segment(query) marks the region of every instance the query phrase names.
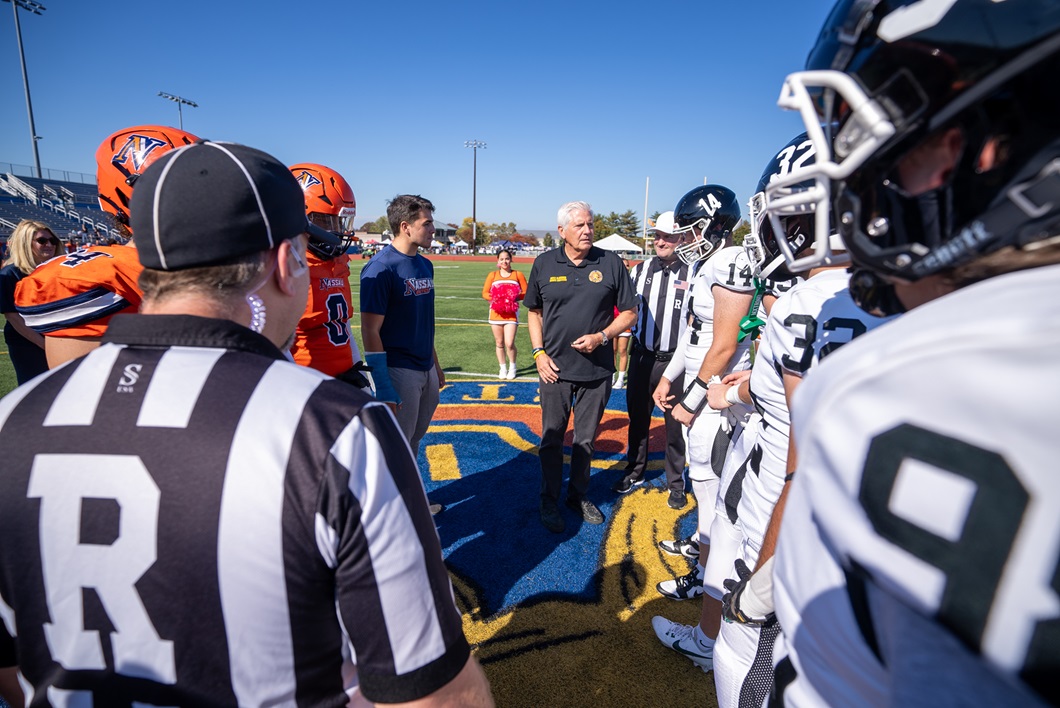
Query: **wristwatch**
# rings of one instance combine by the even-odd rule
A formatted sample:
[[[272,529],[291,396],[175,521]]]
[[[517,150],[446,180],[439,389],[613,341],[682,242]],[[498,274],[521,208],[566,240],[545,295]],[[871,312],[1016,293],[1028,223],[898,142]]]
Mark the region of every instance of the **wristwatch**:
[[[600,331],[599,333],[601,334],[602,340],[601,346],[605,346],[609,343],[609,339],[604,331]]]

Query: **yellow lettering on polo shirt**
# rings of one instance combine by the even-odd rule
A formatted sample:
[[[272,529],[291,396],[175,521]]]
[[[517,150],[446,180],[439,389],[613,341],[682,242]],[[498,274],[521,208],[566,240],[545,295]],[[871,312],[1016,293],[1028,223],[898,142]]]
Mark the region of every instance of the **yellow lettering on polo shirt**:
[[[568,277],[564,276],[551,276],[549,282],[566,282]]]

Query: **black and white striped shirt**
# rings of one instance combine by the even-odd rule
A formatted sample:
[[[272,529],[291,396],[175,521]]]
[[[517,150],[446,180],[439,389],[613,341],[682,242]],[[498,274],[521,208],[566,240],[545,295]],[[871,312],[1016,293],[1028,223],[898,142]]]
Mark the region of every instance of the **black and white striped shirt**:
[[[681,331],[687,319],[688,307],[691,293],[690,286],[691,273],[688,265],[679,260],[667,265],[657,256],[636,265],[630,273],[638,299],[638,315],[633,331],[639,345],[653,353],[672,353],[677,347]]]
[[[38,695],[59,703],[91,699],[95,705],[344,705],[353,686],[374,702],[403,702],[431,693],[456,676],[470,654],[411,451],[387,408],[346,384],[287,362],[268,340],[230,322],[193,317],[127,315],[114,318],[104,346],[17,389],[0,403],[0,606],[0,657],[14,643],[22,673]]]

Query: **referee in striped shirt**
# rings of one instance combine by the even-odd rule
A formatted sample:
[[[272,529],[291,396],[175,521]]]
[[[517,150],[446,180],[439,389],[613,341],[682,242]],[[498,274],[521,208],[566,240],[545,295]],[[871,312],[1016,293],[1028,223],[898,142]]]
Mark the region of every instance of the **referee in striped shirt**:
[[[612,488],[616,493],[625,494],[642,484],[647,464],[649,431],[654,402],[651,396],[678,344],[680,334],[687,320],[690,291],[691,267],[678,259],[675,249],[681,242],[681,236],[675,235],[673,211],[659,215],[653,228],[655,256],[636,265],[631,274],[639,302],[638,315],[633,331],[626,396],[629,419],[627,464],[623,476]],[[685,444],[683,427],[667,410],[663,412],[666,434],[665,465],[669,507],[682,509],[687,502],[684,482]],[[683,376],[672,383],[672,390],[683,390]]]
[[[61,705],[344,706],[348,701],[491,706],[489,687],[467,644],[416,465],[390,411],[358,389],[285,359],[308,293],[307,238],[334,239],[306,221],[303,192],[283,163],[251,147],[206,141],[173,150],[141,175],[130,206],[142,272],[142,314],[116,315],[99,349],[26,383],[0,402],[0,443],[5,452],[0,480],[0,658],[3,678],[16,656],[28,703]]]

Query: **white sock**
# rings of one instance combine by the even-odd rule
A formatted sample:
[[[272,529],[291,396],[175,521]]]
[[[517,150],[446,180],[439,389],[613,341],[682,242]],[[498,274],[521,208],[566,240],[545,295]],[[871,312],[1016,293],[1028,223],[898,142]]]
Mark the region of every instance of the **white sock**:
[[[700,625],[696,624],[694,627],[692,635],[697,644],[704,650],[712,650],[716,640],[706,636]]]

